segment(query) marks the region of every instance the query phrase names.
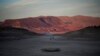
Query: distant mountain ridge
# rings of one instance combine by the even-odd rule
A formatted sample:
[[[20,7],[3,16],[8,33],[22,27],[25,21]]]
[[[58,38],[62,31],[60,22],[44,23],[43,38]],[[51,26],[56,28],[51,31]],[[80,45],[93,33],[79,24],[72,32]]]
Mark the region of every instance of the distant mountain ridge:
[[[29,31],[43,34],[46,33],[58,34],[62,34],[68,32],[79,30],[90,26],[100,26],[100,17],[96,17],[86,16],[77,15],[79,16],[71,16],[73,17],[65,16],[46,16],[32,17],[17,19],[8,19],[1,23],[0,24],[1,27],[10,27],[8,26],[18,28],[23,28],[29,30]]]

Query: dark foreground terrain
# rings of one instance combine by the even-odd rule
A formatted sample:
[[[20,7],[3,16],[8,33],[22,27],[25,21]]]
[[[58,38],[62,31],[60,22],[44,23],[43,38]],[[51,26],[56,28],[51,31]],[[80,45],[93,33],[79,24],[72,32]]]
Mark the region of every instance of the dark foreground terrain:
[[[77,31],[64,34],[61,36],[62,35],[58,36],[57,35],[55,36],[54,37],[55,38],[50,40],[50,36],[41,35],[37,35],[36,33],[29,33],[28,31],[24,30],[14,29],[12,31],[12,28],[8,30],[2,29],[0,33],[0,56],[100,56],[100,28],[96,27],[97,28],[91,27],[93,28],[89,27],[88,28],[81,30]],[[41,49],[44,48],[59,48],[62,50],[58,52],[43,52]],[[52,37],[54,36],[51,36]]]

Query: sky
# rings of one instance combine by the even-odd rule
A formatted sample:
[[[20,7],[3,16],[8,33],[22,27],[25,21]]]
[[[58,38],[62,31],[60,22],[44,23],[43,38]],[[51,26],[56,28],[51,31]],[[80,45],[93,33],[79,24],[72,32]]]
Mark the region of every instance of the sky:
[[[11,19],[23,18],[28,17],[44,16],[69,16],[82,15],[91,16],[100,17],[100,7],[99,3],[100,5],[100,0],[0,0],[0,20]]]

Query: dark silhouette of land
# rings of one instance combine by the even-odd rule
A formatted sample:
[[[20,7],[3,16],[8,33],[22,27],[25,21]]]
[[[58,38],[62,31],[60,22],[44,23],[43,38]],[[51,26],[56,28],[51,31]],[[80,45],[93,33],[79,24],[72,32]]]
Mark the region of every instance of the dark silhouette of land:
[[[32,38],[32,36],[34,36],[38,35],[38,36],[43,34],[39,34],[32,32],[31,32],[25,29],[20,28],[8,27],[0,27],[0,41],[15,40],[23,39],[28,38]]]

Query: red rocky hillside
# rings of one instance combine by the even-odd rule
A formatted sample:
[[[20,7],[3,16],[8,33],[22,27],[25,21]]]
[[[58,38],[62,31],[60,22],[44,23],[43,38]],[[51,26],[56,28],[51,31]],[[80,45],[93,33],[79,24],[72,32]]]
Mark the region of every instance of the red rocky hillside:
[[[74,31],[82,29],[86,27],[93,26],[100,26],[100,17],[96,17],[86,16],[82,16],[78,15],[80,16],[71,16],[73,17],[65,16],[46,16],[32,17],[27,18],[15,19],[8,19],[1,23],[0,22],[0,26],[5,27],[10,27],[8,26],[18,28],[23,28],[28,30],[32,32],[41,33],[43,34],[44,33],[61,34],[68,32]]]

